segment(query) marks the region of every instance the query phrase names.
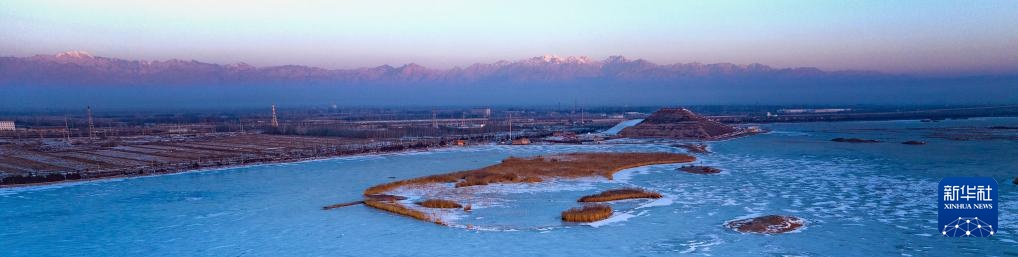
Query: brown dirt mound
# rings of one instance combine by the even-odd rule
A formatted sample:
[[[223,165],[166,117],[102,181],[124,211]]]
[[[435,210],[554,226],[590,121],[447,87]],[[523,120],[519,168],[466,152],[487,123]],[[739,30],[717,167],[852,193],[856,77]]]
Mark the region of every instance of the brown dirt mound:
[[[725,226],[740,232],[747,233],[776,234],[784,233],[794,231],[805,225],[805,221],[800,218],[792,216],[772,215],[758,217],[731,221],[725,224]]]
[[[714,174],[719,173],[722,171],[720,169],[712,167],[706,166],[684,166],[677,169],[679,169],[679,170],[690,173],[697,174]]]
[[[637,125],[623,129],[620,133],[621,136],[631,138],[663,138],[686,139],[706,139],[710,140],[724,138],[739,132],[737,128],[718,122],[708,119],[702,116],[698,115],[687,109],[681,108],[662,108],[652,114]]]

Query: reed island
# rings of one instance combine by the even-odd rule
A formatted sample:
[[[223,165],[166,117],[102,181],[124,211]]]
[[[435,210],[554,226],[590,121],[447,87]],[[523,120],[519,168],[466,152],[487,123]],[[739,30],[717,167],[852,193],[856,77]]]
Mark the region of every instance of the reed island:
[[[437,224],[448,225],[435,212],[439,210],[461,209],[466,212],[470,211],[470,204],[453,197],[443,197],[443,199],[418,199],[415,203],[398,194],[401,189],[452,190],[468,187],[476,187],[494,184],[525,183],[537,183],[552,179],[575,179],[589,177],[601,177],[611,180],[614,174],[622,170],[649,165],[684,163],[695,161],[695,157],[686,154],[666,153],[568,153],[524,158],[510,157],[497,164],[477,169],[414,178],[376,185],[365,190],[363,204],[381,210]],[[573,222],[589,222],[606,219],[612,215],[612,209],[606,202],[617,200],[639,198],[661,198],[660,194],[640,189],[628,188],[608,191],[585,197],[579,200],[581,206],[562,212],[562,220]],[[450,193],[443,195],[454,196],[458,194]]]

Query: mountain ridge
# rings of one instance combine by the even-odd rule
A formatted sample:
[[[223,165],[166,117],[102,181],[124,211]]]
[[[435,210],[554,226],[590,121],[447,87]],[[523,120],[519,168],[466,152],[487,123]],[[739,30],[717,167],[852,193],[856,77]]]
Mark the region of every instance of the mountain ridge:
[[[826,71],[811,67],[777,68],[757,63],[743,65],[728,63],[705,64],[696,62],[690,63],[658,64],[642,59],[632,59],[622,56],[610,56],[600,61],[584,56],[568,56],[546,55],[514,61],[501,60],[491,63],[476,63],[468,66],[445,69],[434,69],[414,63],[405,64],[397,67],[386,65],[348,69],[330,69],[302,65],[254,66],[246,63],[220,64],[178,59],[160,60],[132,60],[95,56],[83,51],[70,51],[51,55],[37,55],[26,57],[0,57],[0,84],[92,84],[117,85],[282,83],[362,84],[367,83],[436,83],[451,84],[499,81],[510,82],[553,82],[587,80],[632,81],[667,81],[685,79],[766,78],[884,77],[896,76],[873,71]]]

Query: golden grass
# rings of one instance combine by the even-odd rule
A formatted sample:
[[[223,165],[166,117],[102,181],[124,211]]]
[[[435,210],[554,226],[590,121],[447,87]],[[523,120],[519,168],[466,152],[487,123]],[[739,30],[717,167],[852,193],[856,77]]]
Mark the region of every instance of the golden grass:
[[[694,161],[695,157],[683,154],[667,153],[573,153],[529,158],[510,157],[498,164],[478,169],[422,177],[376,185],[365,190],[364,195],[381,194],[403,186],[439,183],[455,183],[455,187],[465,187],[498,183],[530,183],[539,182],[548,177],[567,178],[573,178],[593,176],[602,176],[612,180],[612,174],[625,169],[649,165],[690,162]]]
[[[405,199],[401,196],[387,195],[385,193],[404,186],[451,183],[458,187],[464,187],[502,183],[532,183],[541,182],[546,178],[574,178],[594,176],[602,176],[611,180],[613,174],[625,169],[649,165],[691,162],[696,158],[685,154],[665,153],[572,153],[528,158],[509,157],[498,164],[478,169],[422,177],[391,182],[370,187],[364,191],[365,199],[364,204],[374,208],[422,220],[445,225],[443,221],[424,212],[406,207],[395,201]],[[562,213],[562,219],[567,221],[586,222],[601,220],[611,216],[613,210],[607,205],[593,205],[569,210]],[[436,208],[460,208],[456,202],[441,203],[437,202],[442,200],[429,200],[419,203],[423,206],[454,206],[448,203],[455,204],[455,207],[433,207]],[[471,211],[469,204],[463,211]]]
[[[563,221],[574,222],[592,222],[607,219],[612,215],[613,211],[609,205],[595,204],[597,205],[589,205],[581,207],[572,208],[562,212],[561,217]]]
[[[400,204],[395,202],[391,202],[375,200],[369,200],[371,199],[363,201],[365,205],[378,209],[424,221],[432,222],[438,224],[445,225],[445,223],[439,219],[420,211],[411,209],[404,206]]]
[[[429,208],[462,208],[462,205],[450,200],[440,199],[429,199],[417,203],[418,205]]]
[[[597,194],[584,196],[577,200],[580,202],[603,202],[627,199],[648,198],[657,199],[663,196],[659,193],[637,188],[625,188],[621,189],[608,190]]]
[[[534,183],[541,182],[544,180],[539,177],[522,177],[518,175],[510,173],[511,174],[503,174],[487,172],[478,172],[476,173],[468,174],[463,180],[456,183],[454,187],[463,187],[492,184],[497,183]]]
[[[380,194],[368,194],[370,195],[365,195],[365,198],[372,200],[384,201],[389,202],[393,202],[407,199],[407,197],[400,196],[396,195]]]
[[[364,195],[381,194],[396,188],[409,185],[415,185],[437,183],[455,183],[459,179],[448,174],[441,174],[439,175],[435,175],[410,179],[406,180],[401,180],[373,186],[365,190]]]

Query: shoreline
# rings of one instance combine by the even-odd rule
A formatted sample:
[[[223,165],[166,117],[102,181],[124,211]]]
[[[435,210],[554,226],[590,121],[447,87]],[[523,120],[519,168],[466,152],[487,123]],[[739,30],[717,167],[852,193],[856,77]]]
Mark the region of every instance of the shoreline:
[[[389,154],[424,152],[430,152],[435,150],[448,149],[453,148],[454,144],[440,147],[432,147],[421,149],[413,149],[413,148],[396,151],[377,151],[344,155],[339,155],[281,160],[226,165],[210,167],[203,167],[195,169],[189,169],[169,170],[162,172],[139,174],[122,174],[107,176],[103,176],[36,183],[12,184],[0,185],[0,191],[48,186],[63,185],[69,185],[93,182],[111,181],[120,179],[124,179],[165,176],[198,172],[204,172],[235,168],[254,167],[269,165],[300,163],[350,157],[365,156],[379,156]],[[499,145],[497,144],[480,144],[483,145]]]
[[[285,160],[263,161],[239,164],[232,164],[217,166],[194,168],[175,169],[162,172],[158,172],[138,174],[121,174],[74,179],[64,179],[64,181],[26,184],[0,185],[0,192],[8,190],[19,189],[28,189],[38,187],[80,184],[109,181],[114,181],[119,178],[128,178],[145,177],[200,172],[205,172],[231,168],[248,167],[252,167],[268,165],[309,162],[349,157],[380,155],[400,153],[425,152],[429,152],[435,149],[445,149],[452,146],[447,146],[443,147],[435,147],[423,149],[408,149],[396,151],[381,151],[329,156],[300,158]]]
[[[139,174],[122,174],[107,176],[102,176],[46,182],[17,184],[6,184],[0,185],[0,190],[67,184],[140,177],[147,177],[213,170],[223,169],[287,163],[298,163],[308,161],[323,160],[343,157],[367,155],[373,155],[408,152],[426,152],[435,149],[446,149],[453,145],[446,146],[430,147],[423,149],[407,149],[396,151],[377,151],[351,154],[347,155],[336,155],[285,160],[246,163],[244,164],[233,164],[218,166],[202,167],[197,169],[189,168],[168,170],[163,172],[158,172]],[[890,122],[915,121],[918,119],[885,119],[881,120],[834,120],[812,121],[787,121],[767,122],[763,123],[755,122],[737,123],[740,124],[789,124],[812,123],[842,123],[847,122],[851,123],[862,122]],[[737,136],[710,140],[693,140],[689,142],[722,142],[758,134],[767,134],[772,131],[767,130],[757,133],[750,133]],[[1014,116],[977,116],[968,118],[971,119],[1018,118]],[[608,142],[611,144],[630,144],[626,142]],[[644,140],[655,140],[655,138],[644,138]]]

